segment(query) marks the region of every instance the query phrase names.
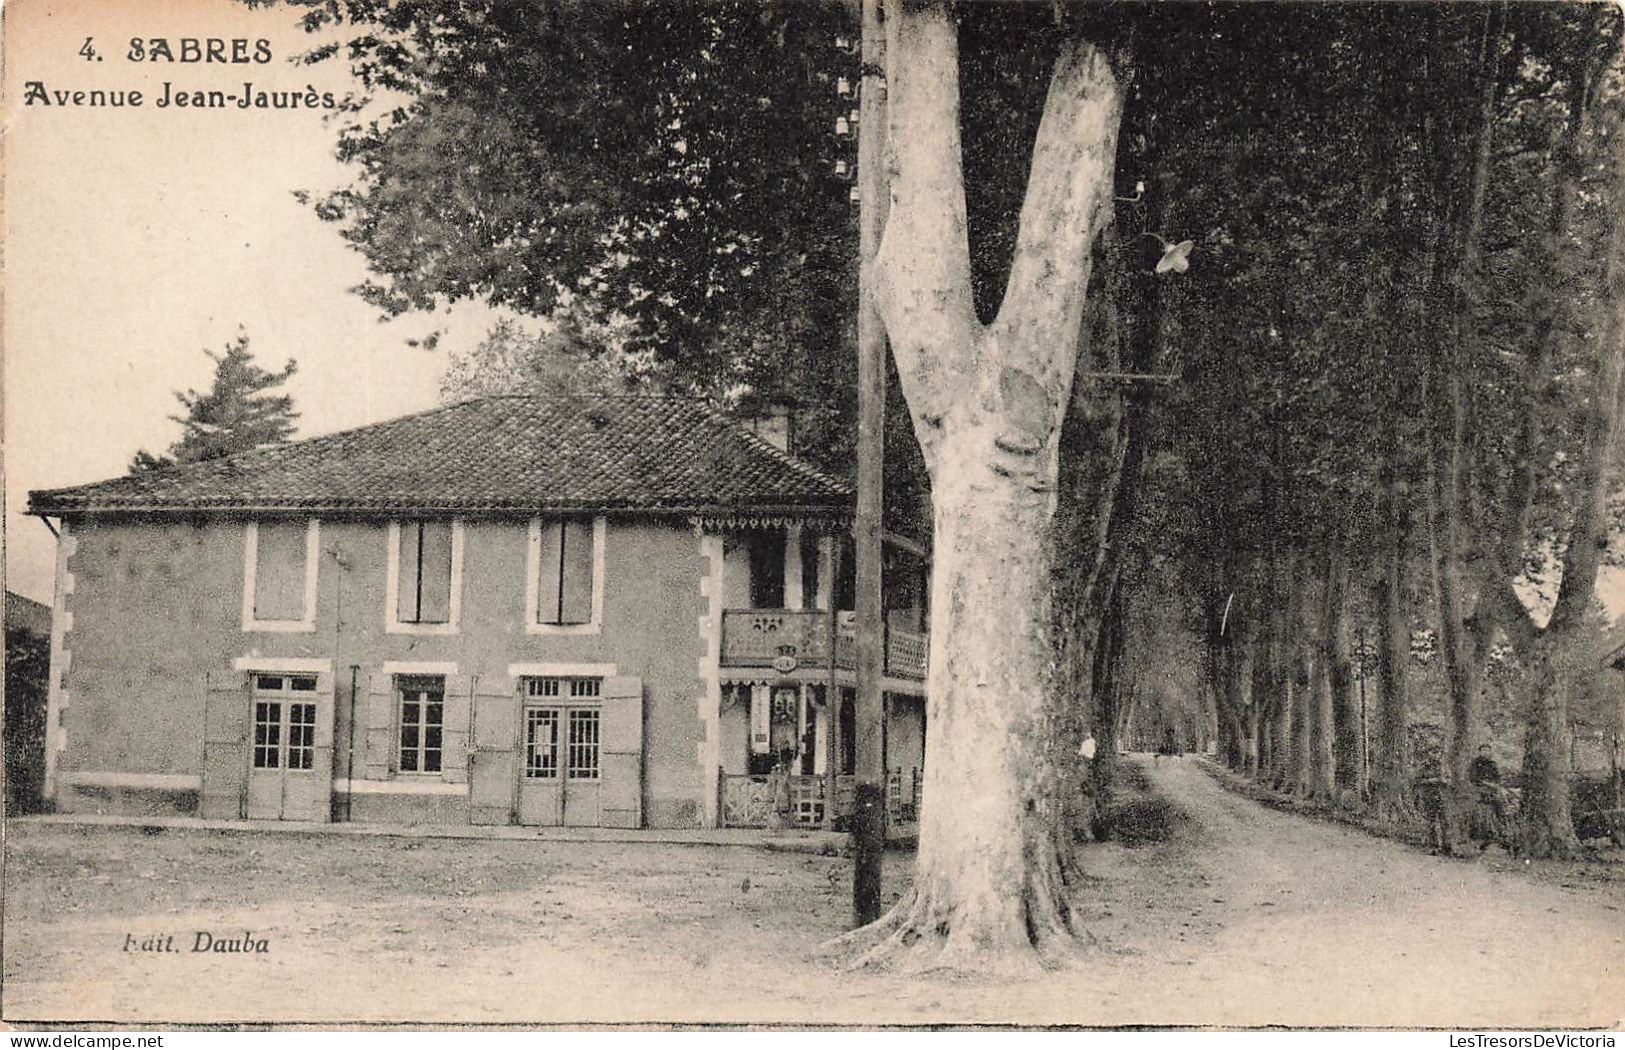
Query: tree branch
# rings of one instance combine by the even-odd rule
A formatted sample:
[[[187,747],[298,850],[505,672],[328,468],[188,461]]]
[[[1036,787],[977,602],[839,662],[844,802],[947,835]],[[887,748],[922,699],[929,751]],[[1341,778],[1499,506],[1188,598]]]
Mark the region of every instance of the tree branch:
[[[876,303],[890,340],[904,394],[919,429],[939,427],[960,379],[972,370],[980,331],[973,306],[960,133],[957,30],[944,0],[925,3],[909,0],[887,6],[887,133],[891,204],[876,260]]]
[[[1024,371],[1046,389],[1056,406],[1064,405],[1071,386],[1094,239],[1110,220],[1117,135],[1124,98],[1106,53],[1094,45],[1076,37],[1065,44],[1054,68],[1036,141],[1010,276],[992,335],[1004,367]]]

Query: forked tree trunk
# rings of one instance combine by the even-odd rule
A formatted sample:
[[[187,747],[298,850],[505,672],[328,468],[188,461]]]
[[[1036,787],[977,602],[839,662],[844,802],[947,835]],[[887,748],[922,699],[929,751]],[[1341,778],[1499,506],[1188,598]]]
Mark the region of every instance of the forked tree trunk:
[[[855,963],[989,972],[1028,971],[1071,952],[1077,943],[1063,875],[1069,841],[1052,833],[1059,770],[1049,739],[1067,698],[1054,688],[1051,594],[1059,428],[1071,391],[1093,240],[1110,217],[1113,168],[1122,97],[1112,65],[1098,48],[1077,39],[1062,45],[1041,119],[1004,303],[992,325],[980,325],[973,308],[959,126],[957,32],[947,2],[906,2],[886,7],[890,207],[875,266],[875,294],[931,480],[935,522],[924,795],[914,885],[883,918],[834,942]]]

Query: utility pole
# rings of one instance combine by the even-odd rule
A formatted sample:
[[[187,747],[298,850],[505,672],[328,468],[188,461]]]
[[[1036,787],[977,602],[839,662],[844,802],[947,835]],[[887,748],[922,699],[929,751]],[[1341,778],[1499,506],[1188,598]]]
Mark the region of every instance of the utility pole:
[[[855,514],[856,714],[853,837],[854,854],[853,915],[856,926],[866,925],[880,917],[882,859],[886,835],[883,668],[884,640],[881,579],[884,437],[887,337],[875,303],[875,262],[889,197],[884,162],[886,124],[882,67],[884,43],[879,0],[861,0],[860,116],[857,173],[859,192],[859,255],[857,495]]]
[[[825,583],[822,589],[825,595],[823,613],[827,620],[828,671],[825,706],[827,714],[824,828],[832,832],[835,828],[839,798],[840,757],[841,753],[840,734],[841,691],[839,686],[837,650],[839,645],[837,583],[840,577],[842,539],[837,531],[826,540],[828,555],[819,567]]]

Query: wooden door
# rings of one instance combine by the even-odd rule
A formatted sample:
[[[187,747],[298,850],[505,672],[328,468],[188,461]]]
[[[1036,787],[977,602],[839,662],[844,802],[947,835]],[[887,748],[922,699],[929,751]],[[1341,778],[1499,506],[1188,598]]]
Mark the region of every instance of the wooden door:
[[[601,742],[602,712],[599,703],[564,708],[564,753],[563,824],[570,826],[598,826],[600,822],[600,805],[602,766]]]
[[[331,702],[330,676],[258,673],[252,676],[251,688],[249,765],[245,796],[245,814],[250,820],[326,821],[329,817],[331,782]],[[328,679],[325,692],[319,678]],[[323,732],[322,720],[324,715],[329,720]]]
[[[563,823],[564,795],[561,765],[563,727],[566,720],[564,708],[556,705],[527,704],[524,709],[523,726],[524,763],[520,774],[518,823],[529,825],[552,826]]]

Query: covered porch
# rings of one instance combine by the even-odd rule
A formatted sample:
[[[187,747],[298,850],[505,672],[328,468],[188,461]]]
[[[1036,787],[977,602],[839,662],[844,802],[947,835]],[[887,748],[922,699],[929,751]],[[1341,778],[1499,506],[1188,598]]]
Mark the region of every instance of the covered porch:
[[[832,691],[828,681],[757,677],[723,686],[722,743],[718,773],[718,825],[731,828],[844,827],[852,811],[856,737],[855,694],[849,674],[836,674],[834,712],[827,700]],[[914,823],[918,816],[923,778],[925,711],[923,690],[917,686],[908,692],[887,692],[883,747],[886,758],[888,822],[895,827]]]

